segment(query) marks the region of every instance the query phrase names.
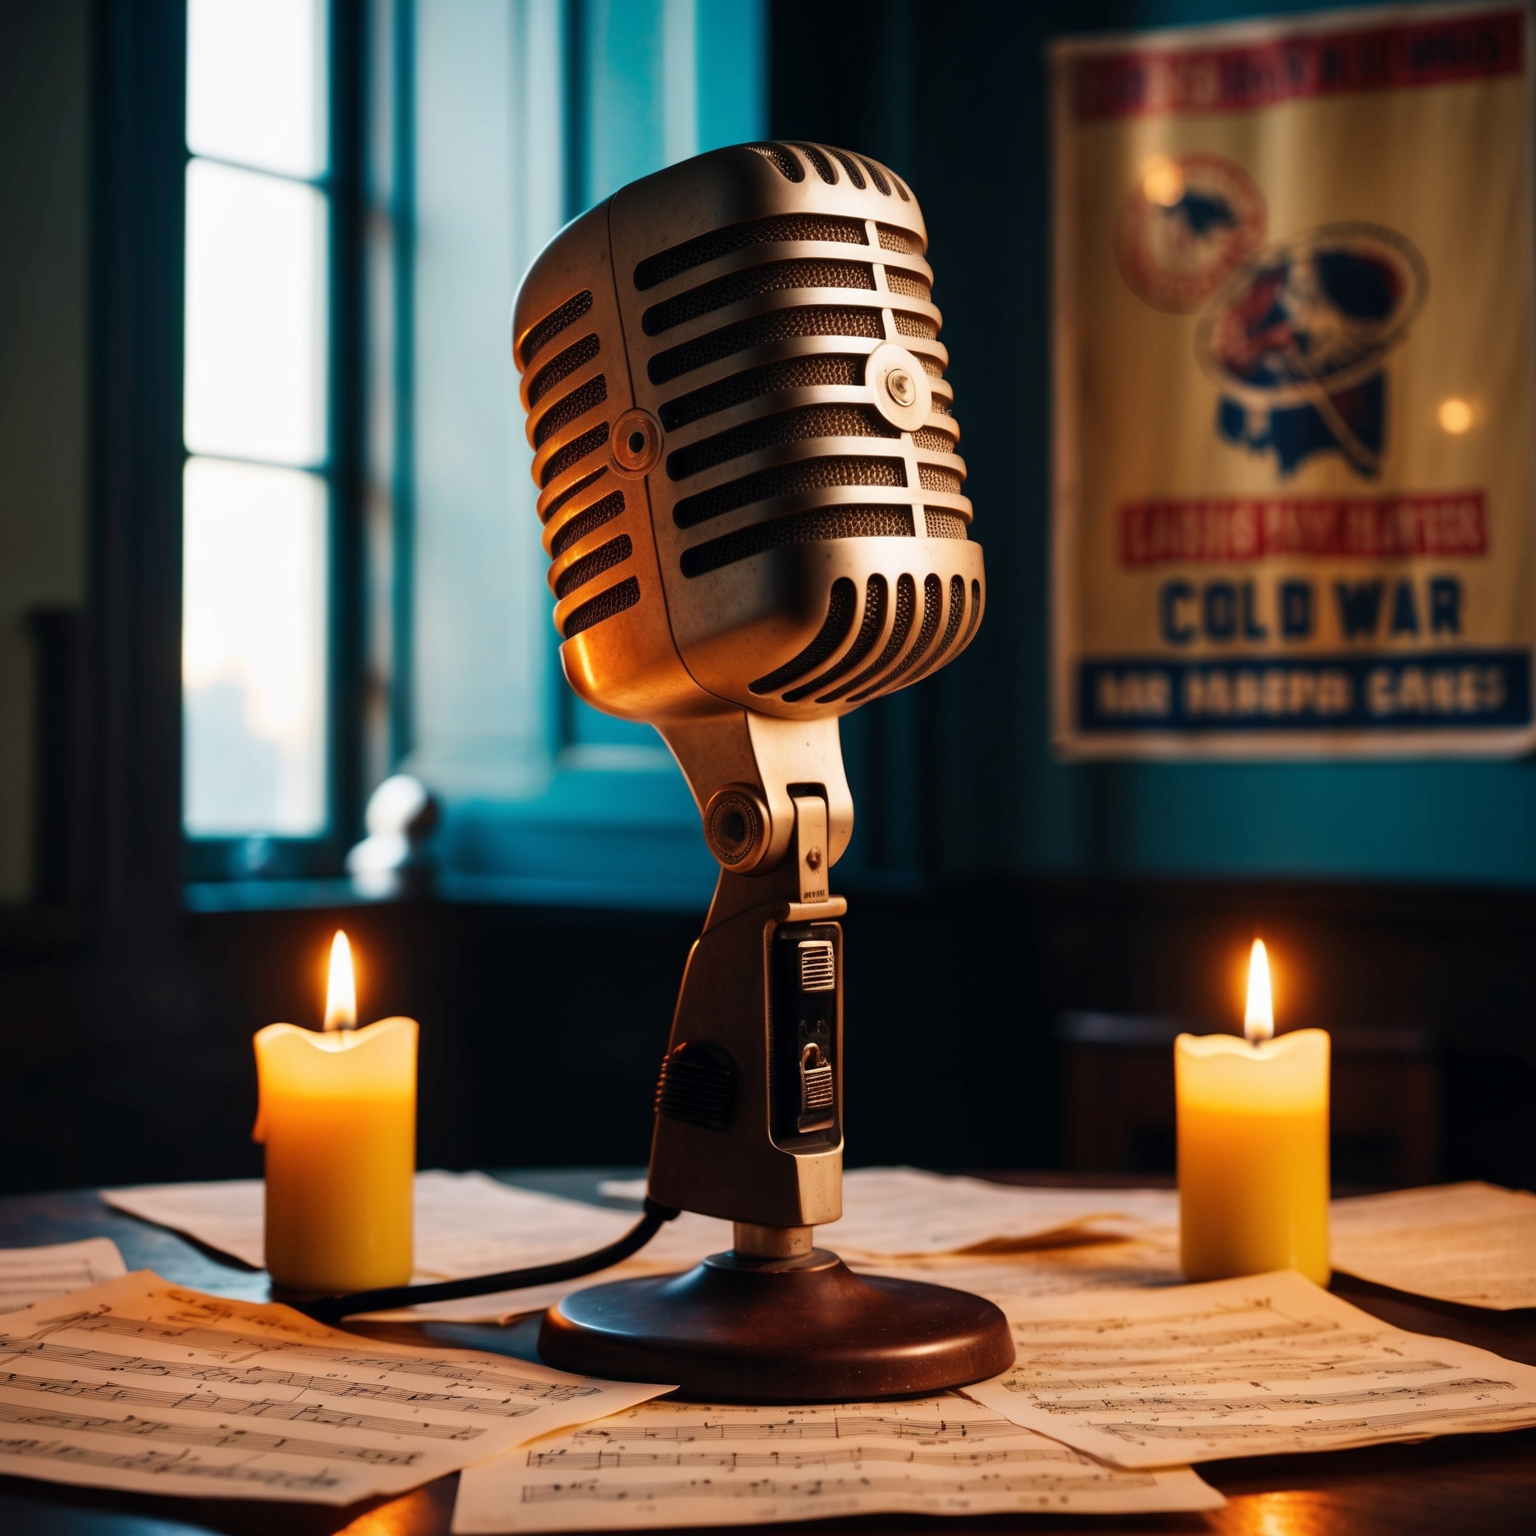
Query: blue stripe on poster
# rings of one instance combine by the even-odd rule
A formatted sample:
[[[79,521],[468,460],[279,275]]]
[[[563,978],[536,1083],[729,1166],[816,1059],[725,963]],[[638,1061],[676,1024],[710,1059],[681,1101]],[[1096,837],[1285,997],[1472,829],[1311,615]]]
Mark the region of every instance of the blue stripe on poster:
[[[1303,659],[1101,660],[1079,663],[1077,682],[1079,729],[1097,732],[1137,732],[1456,731],[1528,725],[1531,721],[1531,655],[1519,650],[1454,651],[1389,655],[1310,656]]]

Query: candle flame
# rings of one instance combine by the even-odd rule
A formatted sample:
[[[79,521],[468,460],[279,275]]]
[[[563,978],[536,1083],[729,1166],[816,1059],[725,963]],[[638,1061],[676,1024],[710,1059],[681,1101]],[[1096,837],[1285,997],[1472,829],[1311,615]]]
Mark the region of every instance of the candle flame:
[[[356,1028],[357,1020],[356,985],[352,953],[346,934],[338,929],[333,940],[330,958],[324,1026],[325,1031]]]
[[[1245,1035],[1250,1043],[1271,1039],[1274,1033],[1274,1025],[1271,980],[1266,948],[1262,940],[1255,938],[1251,951],[1245,1021]]]

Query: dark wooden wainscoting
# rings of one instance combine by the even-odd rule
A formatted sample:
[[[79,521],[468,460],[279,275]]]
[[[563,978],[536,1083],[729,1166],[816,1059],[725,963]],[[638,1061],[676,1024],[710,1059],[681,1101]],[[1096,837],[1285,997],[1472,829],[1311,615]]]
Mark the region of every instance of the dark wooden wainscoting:
[[[1529,962],[1536,951],[1536,895],[1322,885],[996,880],[899,897],[856,892],[847,922],[847,1115],[849,1160],[950,1167],[1078,1167],[1146,1173],[1169,1166],[1171,1097],[1165,1044],[1074,1060],[1062,1018],[1076,1011],[1230,1029],[1240,1019],[1242,967],[1255,932],[1271,945],[1281,1022],[1336,1031],[1336,1173],[1354,1183],[1474,1177],[1536,1186],[1536,1009]],[[329,935],[344,925],[358,948],[364,1017],[406,1012],[422,1020],[420,1155],[423,1165],[561,1165],[638,1162],[646,1156],[654,1079],[696,917],[427,903],[184,916],[169,942],[104,975],[87,930],[0,940],[0,1186],[7,1190],[257,1173],[251,1033],[272,1020],[318,1021]]]

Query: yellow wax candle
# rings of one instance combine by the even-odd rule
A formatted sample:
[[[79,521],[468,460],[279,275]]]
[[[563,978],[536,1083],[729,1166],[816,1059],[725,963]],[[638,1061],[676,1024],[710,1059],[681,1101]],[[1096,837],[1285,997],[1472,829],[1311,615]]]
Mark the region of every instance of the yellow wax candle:
[[[1209,1280],[1291,1268],[1320,1284],[1328,1283],[1329,1115],[1329,1035],[1320,1029],[1297,1030],[1273,1039],[1262,1038],[1268,1005],[1268,972],[1262,944],[1255,943],[1254,970],[1262,969],[1262,1008],[1254,1009],[1255,981],[1250,982],[1249,1038],[1180,1035],[1175,1042],[1181,1266],[1191,1280]]]
[[[299,1293],[349,1292],[409,1282],[413,1267],[413,1186],[415,1153],[417,1022],[396,1016],[360,1029],[334,1026],[322,1034],[282,1022],[268,1026],[254,1037],[259,1087],[256,1139],[264,1142],[266,1171],[265,1246],[267,1266],[275,1285]]]

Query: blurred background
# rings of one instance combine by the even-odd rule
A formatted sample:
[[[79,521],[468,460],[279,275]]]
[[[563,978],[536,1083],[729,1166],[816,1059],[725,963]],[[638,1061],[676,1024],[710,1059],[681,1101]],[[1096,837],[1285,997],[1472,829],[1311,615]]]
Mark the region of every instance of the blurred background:
[[[848,895],[849,1162],[1172,1172],[1172,1033],[1239,1025],[1248,942],[1269,942],[1281,1022],[1335,1031],[1335,1178],[1353,1186],[1464,1178],[1536,1184],[1536,765],[1525,761],[1071,765],[1052,759],[1047,718],[1050,229],[1045,47],[1054,35],[1306,10],[1191,0],[922,6],[891,0],[2,0],[0,21],[0,1189],[253,1174],[251,1033],[276,1018],[316,1024],[331,932],[353,935],[365,1018],[408,1012],[422,1020],[422,1166],[640,1163],[677,984],[716,874],[684,782],[653,731],[590,711],[562,683],[509,343],[511,297],[528,262],[561,225],[629,180],[712,147],[773,135],[857,147],[899,170],[924,205],[991,597],[985,627],[961,662],[843,722],[858,828],[835,885]],[[401,773],[431,793],[374,802],[374,790]]]

